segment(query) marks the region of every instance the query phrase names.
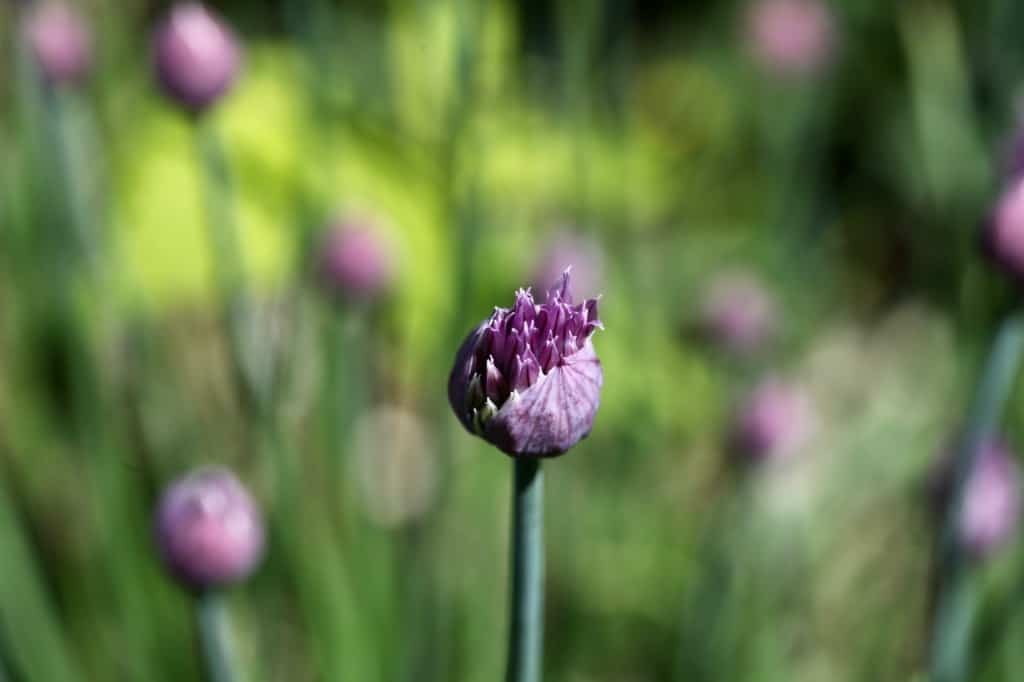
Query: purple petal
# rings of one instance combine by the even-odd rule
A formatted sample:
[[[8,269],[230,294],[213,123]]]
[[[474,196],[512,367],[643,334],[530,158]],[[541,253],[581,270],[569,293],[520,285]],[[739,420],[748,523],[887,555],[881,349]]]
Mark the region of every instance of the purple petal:
[[[603,382],[602,368],[589,340],[580,351],[570,357],[512,400],[507,401],[487,423],[484,432],[485,438],[511,456],[546,457],[564,453],[590,432],[600,401],[600,389]]]

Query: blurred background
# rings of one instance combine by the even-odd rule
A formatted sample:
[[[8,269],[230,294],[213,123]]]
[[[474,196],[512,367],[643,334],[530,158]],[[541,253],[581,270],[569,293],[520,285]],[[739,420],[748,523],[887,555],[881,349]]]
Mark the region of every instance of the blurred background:
[[[38,28],[38,3],[0,3],[0,680],[202,680],[189,595],[165,575],[153,535],[153,511],[165,484],[211,463],[235,470],[265,511],[266,561],[228,596],[234,638],[244,680],[500,680],[505,658],[510,460],[463,430],[446,404],[447,375],[462,337],[522,285],[542,291],[570,264],[578,296],[600,295],[605,330],[593,338],[606,380],[592,436],[547,466],[546,678],[553,681],[728,680],[924,680],[933,599],[936,474],[963,416],[996,322],[1013,305],[1014,289],[979,257],[978,231],[1000,191],[1018,171],[1014,140],[1024,71],[1024,6],[1012,0],[731,0],[679,3],[632,0],[294,0],[209,3],[243,51],[236,79],[199,114],[156,75],[154,37],[172,5],[140,0],[80,0],[70,21]],[[979,610],[972,637],[971,680],[1012,680],[1024,675],[1024,554],[1016,543],[1016,470],[1001,497],[1004,532],[971,568]],[[1001,437],[1008,452],[1024,444],[1024,396],[1013,394]]]

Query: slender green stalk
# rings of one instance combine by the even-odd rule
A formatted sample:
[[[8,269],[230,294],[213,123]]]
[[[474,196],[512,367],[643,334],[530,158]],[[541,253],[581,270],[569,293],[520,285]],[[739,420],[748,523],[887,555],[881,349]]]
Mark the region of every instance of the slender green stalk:
[[[239,678],[236,673],[230,638],[229,624],[224,597],[219,591],[206,591],[198,596],[195,604],[197,629],[204,662],[204,666],[207,682],[236,682]]]
[[[197,121],[197,140],[203,167],[208,228],[217,293],[221,302],[228,341],[228,351],[237,390],[244,409],[258,417],[268,408],[267,401],[269,388],[255,370],[259,363],[251,355],[251,348],[246,343],[251,313],[247,290],[243,255],[233,203],[234,189],[226,155],[212,122],[205,119]]]
[[[207,210],[216,281],[222,293],[232,297],[242,292],[244,282],[241,249],[239,242],[234,212],[232,207],[233,187],[225,153],[218,135],[211,121],[203,119],[197,123],[198,144],[205,174]]]
[[[937,594],[930,653],[930,679],[934,682],[960,682],[967,679],[969,668],[969,639],[976,605],[966,560],[960,540],[960,525],[967,481],[975,465],[977,454],[985,440],[994,433],[1018,372],[1024,345],[1024,313],[1017,312],[1006,319],[997,332],[972,404],[964,431],[955,453],[953,482],[939,550],[937,573]]]
[[[544,550],[543,539],[543,474],[539,460],[531,458],[516,458],[514,466],[513,506],[513,521],[511,545],[512,559],[512,586],[508,660],[506,682],[540,682],[542,674]]]

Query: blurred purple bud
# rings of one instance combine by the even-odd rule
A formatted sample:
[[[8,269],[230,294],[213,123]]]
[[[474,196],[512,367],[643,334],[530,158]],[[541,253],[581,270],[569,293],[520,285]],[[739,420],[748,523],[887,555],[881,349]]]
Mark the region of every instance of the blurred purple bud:
[[[834,18],[826,5],[819,0],[754,0],[748,9],[747,22],[747,38],[750,50],[757,64],[766,72],[777,77],[798,79],[813,76],[822,70],[834,55],[837,39]]]
[[[787,458],[808,442],[813,428],[814,416],[810,400],[801,387],[769,377],[758,384],[749,396],[737,415],[732,434],[733,444],[739,454],[755,461],[779,461]]]
[[[262,516],[252,498],[232,473],[222,469],[206,469],[188,475],[174,482],[164,493],[159,503],[156,522],[156,537],[163,561],[169,572],[187,587],[198,590],[230,584],[245,578],[262,558],[265,538]]]
[[[1012,182],[999,199],[984,229],[983,237],[985,250],[993,261],[1013,276],[1019,279],[1024,278],[1024,178],[1018,178]]]
[[[583,298],[595,296],[604,286],[604,256],[602,248],[597,241],[581,235],[565,232],[555,235],[547,245],[540,259],[536,264],[532,274],[533,290],[544,291],[559,279],[564,271],[571,267],[574,288]]]
[[[388,290],[394,279],[394,263],[391,245],[381,232],[368,221],[356,219],[346,219],[336,223],[328,231],[322,245],[319,267],[321,279],[327,288],[340,297],[352,301],[368,302],[377,298]]]
[[[229,90],[239,73],[241,61],[241,50],[234,35],[222,20],[198,2],[185,2],[175,5],[155,34],[154,57],[157,78],[168,96],[192,113],[201,113]]]
[[[425,422],[414,413],[399,407],[386,406],[375,408],[359,417],[354,427],[355,441],[353,456],[351,460],[351,479],[358,486],[363,509],[370,520],[383,527],[395,527],[417,520],[429,511],[437,497],[440,471],[435,442]]]
[[[57,3],[45,3],[31,9],[23,26],[24,36],[44,77],[52,84],[57,85],[78,83],[84,78],[92,64],[93,50],[92,36],[83,18],[68,5]]]
[[[1014,455],[1001,443],[991,441],[982,446],[982,450],[978,454],[974,470],[968,480],[964,494],[960,530],[962,543],[969,553],[979,558],[986,556],[1006,545],[1016,534],[1020,509],[1020,471]]]
[[[449,380],[448,392],[451,406],[466,429],[483,438],[511,456],[544,457],[562,454],[589,434],[599,405],[603,373],[591,341],[593,331],[604,328],[598,317],[597,299],[589,299],[574,306],[569,289],[570,274],[566,270],[542,304],[536,304],[530,290],[518,290],[513,308],[499,308],[467,337],[458,351]]]
[[[728,351],[744,354],[757,350],[769,340],[775,330],[776,306],[772,297],[759,281],[750,275],[740,272],[729,272],[718,275],[712,280],[705,293],[702,305],[701,320],[703,331],[713,343]]]

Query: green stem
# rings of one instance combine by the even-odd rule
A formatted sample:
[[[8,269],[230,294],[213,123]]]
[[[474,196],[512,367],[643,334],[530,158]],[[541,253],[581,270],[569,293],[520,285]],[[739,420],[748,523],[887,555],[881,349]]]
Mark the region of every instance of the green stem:
[[[197,627],[203,656],[207,682],[234,682],[239,678],[235,673],[231,648],[228,617],[223,595],[216,591],[207,591],[198,596],[195,607]]]
[[[1024,345],[1024,313],[1018,312],[1007,318],[998,330],[971,407],[965,429],[956,449],[950,501],[946,513],[939,551],[937,573],[937,596],[930,651],[930,679],[934,682],[960,682],[966,679],[969,669],[969,640],[975,608],[975,602],[966,559],[960,540],[960,528],[966,485],[982,445],[995,431],[1018,372]]]
[[[543,476],[540,460],[531,458],[516,458],[514,466],[512,550],[512,585],[508,661],[506,682],[540,682],[542,675],[544,549],[543,540]]]
[[[269,389],[264,378],[257,375],[258,358],[252,357],[253,349],[246,344],[251,313],[245,274],[244,260],[233,203],[234,189],[226,155],[213,123],[206,118],[197,121],[197,140],[204,173],[205,199],[214,274],[217,291],[222,306],[228,346],[228,352],[236,389],[243,409],[258,418],[268,409]]]

